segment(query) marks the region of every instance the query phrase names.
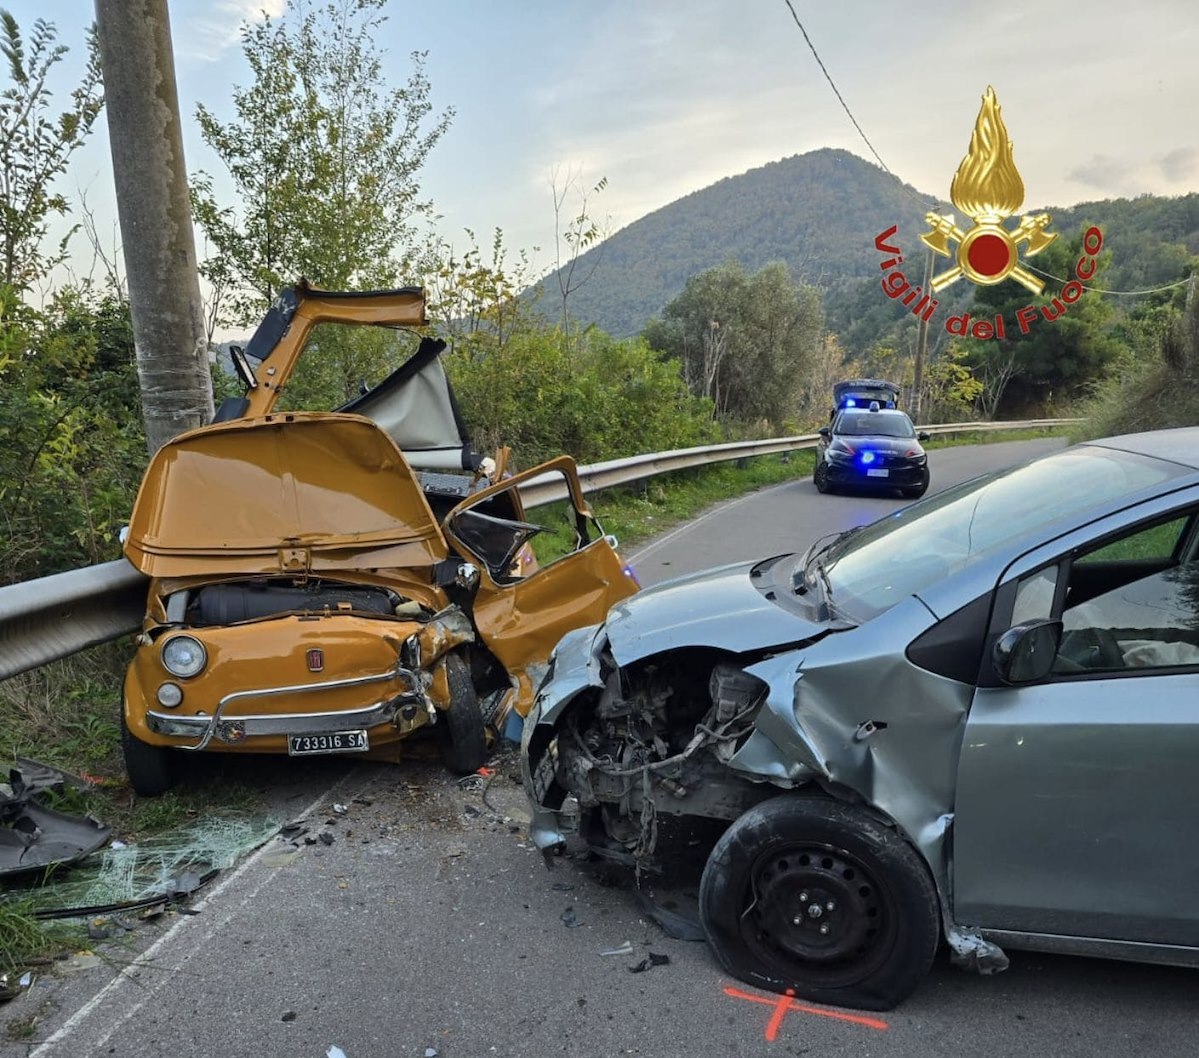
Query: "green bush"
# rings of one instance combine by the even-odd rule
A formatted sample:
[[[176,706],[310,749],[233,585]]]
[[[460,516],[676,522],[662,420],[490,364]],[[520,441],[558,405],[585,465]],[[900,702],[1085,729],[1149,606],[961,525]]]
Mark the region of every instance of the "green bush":
[[[6,582],[16,582],[118,557],[118,531],[127,520],[146,459],[128,308],[114,297],[93,298],[73,288],[61,292],[40,312],[21,303],[13,290],[0,288],[0,557]]]
[[[515,335],[500,347],[471,355],[459,352],[447,355],[447,367],[476,446],[485,451],[503,443],[511,446],[521,466],[529,466],[564,452],[585,463],[651,451],[691,446],[719,439],[708,402],[692,397],[680,377],[677,363],[663,360],[640,339],[616,339],[594,330],[566,345],[557,331],[527,331]]]

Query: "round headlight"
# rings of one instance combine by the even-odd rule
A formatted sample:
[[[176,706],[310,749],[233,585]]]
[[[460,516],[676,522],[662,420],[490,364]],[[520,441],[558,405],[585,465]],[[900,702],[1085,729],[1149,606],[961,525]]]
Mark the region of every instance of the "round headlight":
[[[156,694],[157,700],[162,706],[169,708],[176,708],[181,704],[183,697],[182,689],[176,684],[169,682],[165,682],[159,686]]]
[[[173,675],[182,678],[194,676],[203,670],[207,661],[206,651],[201,643],[195,638],[185,635],[176,635],[167,640],[161,648],[161,658],[164,668]]]

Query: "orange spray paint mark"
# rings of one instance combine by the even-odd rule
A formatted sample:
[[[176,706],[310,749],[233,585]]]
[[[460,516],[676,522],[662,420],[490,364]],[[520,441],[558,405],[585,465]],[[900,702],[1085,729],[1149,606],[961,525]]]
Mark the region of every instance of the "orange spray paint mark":
[[[885,1030],[889,1027],[887,1022],[867,1016],[857,1015],[810,1006],[797,1002],[794,998],[794,991],[789,989],[785,995],[769,998],[744,992],[731,986],[724,988],[724,992],[731,997],[747,1000],[774,1008],[766,1027],[765,1037],[768,1042],[773,1042],[777,1039],[780,1028],[785,1016],[788,1012],[800,1012],[847,1022],[879,1030]]]

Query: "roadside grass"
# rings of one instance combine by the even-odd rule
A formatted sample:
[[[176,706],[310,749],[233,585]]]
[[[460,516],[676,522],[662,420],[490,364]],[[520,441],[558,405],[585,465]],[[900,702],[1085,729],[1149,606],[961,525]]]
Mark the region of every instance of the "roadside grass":
[[[23,968],[34,962],[49,959],[69,941],[71,931],[60,923],[43,923],[33,918],[33,909],[29,900],[0,900],[0,975],[20,973]]]
[[[261,797],[246,787],[225,781],[218,765],[198,770],[193,780],[158,798],[138,798],[128,787],[121,758],[119,716],[121,685],[131,650],[124,640],[102,646],[0,682],[0,764],[15,763],[19,756],[33,759],[82,777],[88,784],[82,791],[70,790],[54,799],[52,807],[81,814],[90,813],[112,827],[114,835],[128,843],[150,837],[199,818],[257,811],[264,807]],[[811,477],[815,456],[810,449],[682,471],[587,497],[605,531],[617,537],[623,553],[701,513],[713,504],[773,485]],[[32,918],[17,886],[0,885],[0,974],[85,940],[81,922],[45,924]],[[564,504],[529,511],[532,520],[548,528],[532,541],[539,560],[544,565],[574,546]],[[1062,429],[1013,432],[982,432],[932,439],[927,448],[1062,436]]]

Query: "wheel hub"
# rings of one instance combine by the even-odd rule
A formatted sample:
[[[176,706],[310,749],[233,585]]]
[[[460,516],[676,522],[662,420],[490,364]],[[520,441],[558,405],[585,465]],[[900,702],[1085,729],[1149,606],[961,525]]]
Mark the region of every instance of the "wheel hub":
[[[882,927],[882,905],[874,882],[858,863],[840,851],[819,847],[803,847],[774,852],[764,859],[755,872],[756,903],[751,911],[756,919],[761,940],[787,956],[813,962],[828,963],[857,958],[869,950]]]

